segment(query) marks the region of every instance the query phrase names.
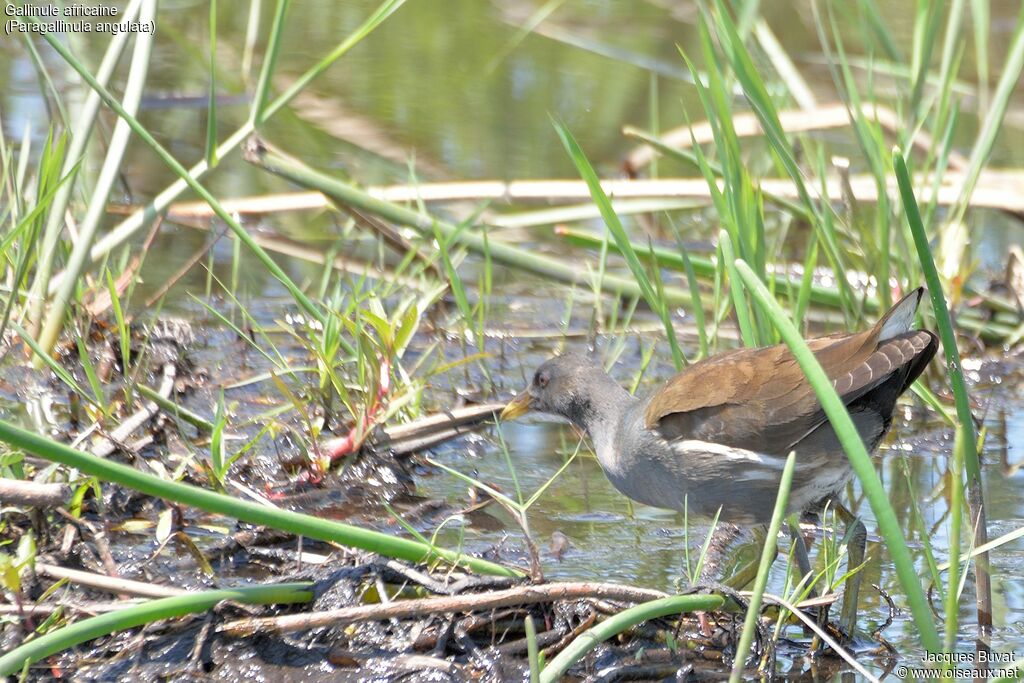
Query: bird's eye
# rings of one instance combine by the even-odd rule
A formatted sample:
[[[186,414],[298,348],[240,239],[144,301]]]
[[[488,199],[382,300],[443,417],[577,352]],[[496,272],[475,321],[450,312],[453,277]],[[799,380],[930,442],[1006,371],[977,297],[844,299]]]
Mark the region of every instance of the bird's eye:
[[[548,372],[544,371],[540,371],[535,375],[534,383],[540,388],[546,387],[549,381],[550,377]]]

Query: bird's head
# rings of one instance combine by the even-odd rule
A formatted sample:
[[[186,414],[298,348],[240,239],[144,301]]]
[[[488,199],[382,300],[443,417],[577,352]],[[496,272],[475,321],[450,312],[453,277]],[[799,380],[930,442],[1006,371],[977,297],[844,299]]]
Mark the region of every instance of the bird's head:
[[[500,416],[502,420],[512,420],[531,410],[565,417],[578,426],[585,428],[592,408],[593,392],[599,390],[600,380],[607,378],[606,373],[589,359],[579,354],[570,353],[549,359],[537,369],[528,387],[513,399],[503,410]]]

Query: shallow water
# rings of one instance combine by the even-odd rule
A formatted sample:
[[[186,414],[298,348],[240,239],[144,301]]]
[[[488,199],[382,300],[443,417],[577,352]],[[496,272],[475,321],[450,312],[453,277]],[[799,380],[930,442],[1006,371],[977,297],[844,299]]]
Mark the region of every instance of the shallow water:
[[[265,127],[265,137],[313,165],[347,173],[367,184],[407,181],[406,160],[414,154],[420,179],[575,178],[573,166],[556,141],[549,114],[566,121],[599,171],[613,176],[630,146],[620,133],[621,125],[650,126],[652,82],[657,84],[657,118],[664,129],[683,123],[682,110],[699,119],[699,105],[674,45],[697,52],[693,13],[658,2],[614,3],[595,0],[567,2],[547,24],[559,31],[516,40],[516,27],[537,8],[530,4],[450,0],[420,0],[410,3],[320,79],[294,107],[297,116],[281,116]],[[611,487],[584,443],[577,458],[530,510],[529,521],[549,578],[606,579],[669,590],[682,574],[684,526],[679,514],[631,504]],[[491,341],[493,388],[477,367],[434,386],[425,399],[430,409],[452,405],[460,388],[508,398],[558,345],[557,338],[530,339],[534,330],[587,330],[591,315],[586,295],[498,269],[489,325],[511,338]],[[989,352],[970,366],[977,414],[987,429],[984,478],[991,538],[1018,529],[1024,520],[1020,443],[1024,443],[1024,363]],[[924,528],[938,558],[946,555],[947,505],[942,480],[953,434],[917,402],[909,403],[875,461],[904,528]],[[202,60],[182,61],[179,41],[205,45],[205,24],[194,19],[202,3],[165,3],[143,119],[182,160],[202,155],[206,75]],[[544,485],[580,443],[568,426],[529,422],[501,426],[514,466],[515,480],[506,463],[494,428],[444,446],[432,454],[438,461],[513,493],[517,483],[525,497]],[[174,288],[162,310],[193,320],[203,342],[191,355],[217,385],[254,373],[262,364],[189,295],[205,299],[206,274],[197,267]],[[307,0],[292,7],[277,89],[321,57],[368,13],[374,3]],[[45,110],[30,62],[11,40],[0,46],[0,110],[6,138],[19,139],[26,125],[37,142],[45,137]],[[1024,652],[1024,541],[1016,540],[993,552],[994,648]],[[784,3],[763,3],[765,15],[823,102],[832,86],[809,21]],[[202,233],[168,224],[155,245],[135,301],[140,302],[208,238]],[[1009,244],[1024,242],[1022,225],[990,211],[977,211],[968,216],[982,275],[1000,265]],[[238,291],[259,323],[269,325],[293,310],[280,287],[259,267],[242,267]],[[222,89],[229,96],[240,91],[238,47],[244,34],[247,3],[222,1],[219,34]],[[656,343],[657,354],[639,390],[646,393],[671,372],[661,334],[624,334],[625,348],[613,374],[628,385],[640,366],[641,349]],[[234,154],[206,185],[222,198],[288,189],[284,184],[249,167]],[[251,224],[326,244],[337,234],[339,220],[319,213],[267,217]],[[136,143],[125,168],[133,202],[163,188],[173,176]],[[1024,100],[1018,91],[992,165],[1018,167],[1024,162]],[[416,470],[417,493],[461,507],[468,500],[463,482],[426,465]],[[500,544],[507,556],[522,558],[521,535],[507,515],[494,511],[504,528],[492,531],[471,524],[465,533],[471,549]],[[1020,5],[1009,1],[992,3],[992,64],[999,64]],[[898,601],[902,593],[873,536],[865,584],[877,583]],[[884,634],[908,661],[919,656],[910,615],[900,613]],[[869,630],[886,619],[886,603],[875,590],[862,590],[862,627]],[[680,215],[687,240],[707,243],[716,227],[712,215]],[[886,2],[882,12],[899,39],[909,37],[911,16],[900,2]],[[973,651],[972,583],[968,581],[962,603],[960,647]],[[230,282],[233,254],[225,239],[213,249],[213,273]],[[520,240],[539,249],[568,254],[570,249],[545,233],[528,233]],[[248,111],[229,100],[219,109],[223,137]],[[72,100],[84,91],[54,58],[54,81]],[[859,168],[853,137],[833,130],[827,138]],[[298,281],[317,281],[319,267],[285,261],[288,273]],[[973,140],[978,121],[968,99],[961,120],[963,145]],[[5,413],[24,399],[24,386],[0,387]],[[873,533],[872,513],[853,485],[849,499]],[[265,410],[253,393],[240,392],[240,416]],[[561,560],[547,547],[556,531],[569,539]],[[191,397],[192,407],[210,414],[212,391]],[[72,46],[95,59],[103,45],[74,39]],[[782,593],[785,572],[778,562],[768,590]],[[912,530],[909,541],[924,574],[920,533]],[[447,339],[442,351],[451,360],[464,354],[460,344]],[[923,519],[916,527],[904,464]],[[702,540],[703,526],[692,526],[691,550]],[[930,373],[932,388],[942,387],[937,362]],[[374,252],[363,238],[347,251]],[[215,296],[211,305],[230,312],[231,303]],[[423,351],[435,338],[416,341],[413,351]],[[466,281],[476,281],[473,264],[466,264]],[[795,660],[786,664],[793,673],[808,665]],[[569,340],[576,349],[586,347],[583,336]],[[663,175],[681,170],[662,161]],[[606,350],[615,340],[602,337],[598,346]],[[577,299],[570,315],[565,312],[571,296]]]

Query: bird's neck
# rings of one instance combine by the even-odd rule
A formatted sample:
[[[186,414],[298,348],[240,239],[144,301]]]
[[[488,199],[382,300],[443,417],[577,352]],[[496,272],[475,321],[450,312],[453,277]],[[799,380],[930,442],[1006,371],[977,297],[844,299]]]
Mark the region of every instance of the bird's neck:
[[[608,374],[602,372],[593,377],[590,387],[589,396],[585,404],[580,406],[578,415],[574,415],[571,419],[585,429],[599,455],[613,449],[614,440],[622,419],[639,400],[617,384]]]

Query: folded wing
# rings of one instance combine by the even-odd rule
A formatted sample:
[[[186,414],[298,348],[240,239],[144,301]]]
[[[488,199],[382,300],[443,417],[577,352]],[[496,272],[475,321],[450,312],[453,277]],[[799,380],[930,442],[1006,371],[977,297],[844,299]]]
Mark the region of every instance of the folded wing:
[[[671,441],[681,439],[705,441],[767,454],[784,455],[801,444],[833,438],[830,427],[819,429],[828,421],[819,402],[787,346],[781,345],[757,349],[744,349],[720,355],[692,366],[669,382],[649,399],[645,416],[646,425]],[[922,372],[937,350],[937,339],[930,331],[910,329],[923,290],[917,289],[898,303],[871,329],[852,335],[843,334],[811,340],[808,344],[852,414],[865,442],[872,448],[888,428],[894,402]]]

